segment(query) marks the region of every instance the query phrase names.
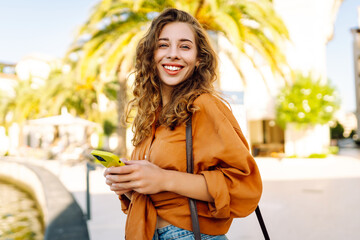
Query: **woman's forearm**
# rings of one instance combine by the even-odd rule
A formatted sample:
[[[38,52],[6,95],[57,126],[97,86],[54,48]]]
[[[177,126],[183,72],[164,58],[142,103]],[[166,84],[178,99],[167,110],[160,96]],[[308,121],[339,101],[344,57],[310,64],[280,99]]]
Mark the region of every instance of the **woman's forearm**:
[[[164,177],[164,190],[172,192],[191,198],[198,200],[209,202],[214,202],[214,200],[209,193],[206,182],[205,177],[202,175],[191,174],[187,173],[169,170],[165,170]]]

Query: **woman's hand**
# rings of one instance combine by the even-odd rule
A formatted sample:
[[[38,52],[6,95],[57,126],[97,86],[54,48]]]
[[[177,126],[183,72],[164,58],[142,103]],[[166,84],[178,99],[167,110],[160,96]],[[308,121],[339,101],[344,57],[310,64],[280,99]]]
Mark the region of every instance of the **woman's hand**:
[[[213,197],[209,194],[204,176],[196,174],[192,174],[171,170],[165,170],[146,160],[137,160],[133,161],[124,161],[125,166],[117,167],[111,167],[105,170],[104,175],[106,178],[106,184],[110,185],[110,189],[118,195],[124,194],[131,200],[131,192],[135,191],[142,194],[154,194],[165,191],[173,192],[188,197],[203,201],[210,202],[214,201]]]
[[[104,174],[104,176],[106,179],[105,183],[108,185],[109,185],[110,189],[115,192],[116,194],[120,196],[120,195],[125,194],[130,200],[131,196],[131,191],[133,190],[129,189],[115,190],[111,189],[112,188],[112,184],[114,183],[116,183],[107,177],[108,176],[112,174],[111,171],[116,171],[115,169],[121,167],[113,167],[105,169]],[[121,159],[122,162],[126,163],[128,161],[125,159]],[[110,170],[111,169],[113,170]]]
[[[154,194],[165,190],[165,184],[164,177],[166,170],[162,169],[156,165],[146,160],[138,160],[134,161],[124,161],[126,165],[119,167],[111,167],[105,170],[104,175],[106,178],[106,184],[110,186],[110,189],[118,195],[127,193],[131,191],[135,191],[142,194]]]

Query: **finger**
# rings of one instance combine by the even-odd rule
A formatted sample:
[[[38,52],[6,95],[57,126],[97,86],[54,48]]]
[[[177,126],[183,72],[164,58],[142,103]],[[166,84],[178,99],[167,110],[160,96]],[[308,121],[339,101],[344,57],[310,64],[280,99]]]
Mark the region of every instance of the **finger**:
[[[125,190],[120,190],[122,191],[112,191],[119,196],[121,195],[125,195],[127,198],[126,193],[128,193],[133,190],[127,190],[129,191]]]
[[[105,178],[108,176],[109,176],[114,173],[111,172],[116,171],[115,169],[110,169],[114,167],[109,167],[111,168],[107,168],[104,170],[104,174],[103,174]]]
[[[127,192],[121,191],[114,191],[116,195],[117,194],[119,196],[125,194]]]
[[[132,172],[133,170],[133,169],[127,166],[122,166],[118,167],[112,167],[108,168],[105,170],[107,174],[128,174]]]
[[[106,178],[109,181],[113,183],[122,183],[137,180],[137,177],[135,177],[139,174],[115,174],[111,175],[107,175]]]
[[[108,179],[106,179],[105,183],[110,186],[114,183],[114,182]]]
[[[135,160],[131,161],[128,161],[124,164],[129,165],[138,165],[151,164],[149,161],[145,160],[138,160],[134,161]]]
[[[135,163],[139,161],[136,161],[132,160],[134,161],[129,161],[123,162],[127,165],[132,165],[137,164]]]
[[[108,169],[107,167],[104,171],[103,176],[105,177],[109,174]]]
[[[110,187],[111,190],[114,191],[132,191],[136,185],[134,182],[127,182],[123,183],[113,183]]]

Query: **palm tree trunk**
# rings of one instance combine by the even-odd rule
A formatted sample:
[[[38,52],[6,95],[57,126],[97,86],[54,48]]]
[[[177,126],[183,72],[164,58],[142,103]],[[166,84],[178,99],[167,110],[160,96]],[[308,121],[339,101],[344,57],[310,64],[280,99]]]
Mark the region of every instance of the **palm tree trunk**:
[[[119,89],[117,93],[117,106],[118,122],[117,133],[118,141],[118,145],[115,151],[119,156],[123,157],[127,157],[126,135],[125,112],[127,101],[127,89],[126,78],[122,77],[119,80]]]

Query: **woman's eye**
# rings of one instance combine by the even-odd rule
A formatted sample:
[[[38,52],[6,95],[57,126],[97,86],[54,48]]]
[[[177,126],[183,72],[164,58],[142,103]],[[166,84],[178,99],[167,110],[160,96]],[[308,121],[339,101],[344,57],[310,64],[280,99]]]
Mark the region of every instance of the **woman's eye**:
[[[181,48],[186,49],[190,49],[190,47],[186,45],[182,45]]]
[[[161,48],[169,46],[166,44],[159,44],[158,47]]]

